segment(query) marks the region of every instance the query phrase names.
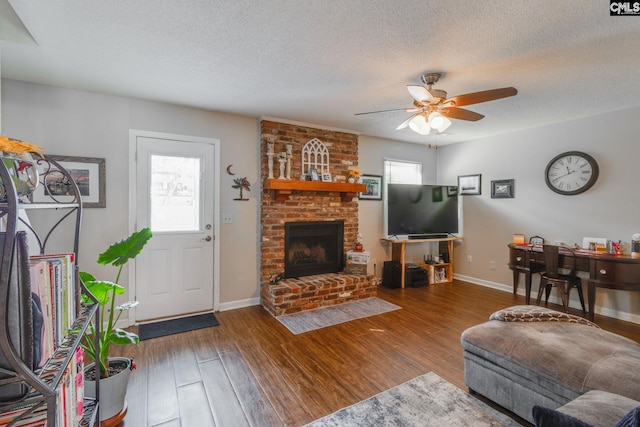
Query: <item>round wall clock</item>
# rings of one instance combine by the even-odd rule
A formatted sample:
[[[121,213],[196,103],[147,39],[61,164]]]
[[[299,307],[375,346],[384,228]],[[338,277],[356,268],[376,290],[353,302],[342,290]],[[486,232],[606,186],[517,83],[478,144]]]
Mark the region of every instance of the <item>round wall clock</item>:
[[[595,159],[591,156],[585,153],[577,151],[570,151],[558,155],[551,160],[548,164],[545,171],[545,180],[548,187],[553,191],[562,195],[574,195],[582,193],[586,191],[594,185],[598,177],[599,171],[598,165]]]

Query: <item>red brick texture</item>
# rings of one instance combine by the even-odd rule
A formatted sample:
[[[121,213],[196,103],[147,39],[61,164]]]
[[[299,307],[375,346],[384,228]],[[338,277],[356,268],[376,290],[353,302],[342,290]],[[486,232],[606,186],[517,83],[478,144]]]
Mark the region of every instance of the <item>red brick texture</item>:
[[[322,192],[294,191],[288,200],[278,202],[268,191],[262,188],[262,184],[268,175],[267,153],[267,141],[273,141],[276,154],[285,150],[285,144],[291,144],[293,150],[291,179],[301,179],[301,149],[309,140],[316,138],[326,144],[330,154],[330,173],[334,176],[346,176],[350,167],[357,167],[358,153],[358,137],[354,134],[319,129],[270,121],[261,121],[261,220],[260,231],[261,245],[260,280],[262,304],[273,316],[345,302],[349,299],[339,296],[351,291],[350,300],[376,295],[375,278],[339,274],[310,276],[301,279],[289,279],[276,285],[271,284],[269,280],[284,272],[284,223],[295,221],[321,221],[344,220],[344,251],[350,250],[355,244],[358,231],[358,198],[343,203],[338,192]],[[277,160],[274,164],[274,176],[279,176]],[[325,283],[321,276],[326,276],[330,284]]]
[[[261,298],[263,307],[274,316],[299,312],[305,310],[309,310],[325,306],[338,304],[354,300],[366,298],[377,295],[377,281],[374,276],[358,275],[350,275],[342,273],[332,273],[304,277],[297,279],[285,279],[276,284],[263,286]]]

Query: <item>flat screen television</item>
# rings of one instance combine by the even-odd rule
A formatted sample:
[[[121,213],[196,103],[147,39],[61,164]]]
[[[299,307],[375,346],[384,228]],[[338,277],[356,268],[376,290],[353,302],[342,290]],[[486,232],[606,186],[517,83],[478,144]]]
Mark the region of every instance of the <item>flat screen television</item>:
[[[459,223],[460,215],[458,191],[458,186],[426,185],[400,184],[387,184],[385,209],[386,215],[386,236],[393,236],[405,235],[409,237],[445,237],[459,232]]]

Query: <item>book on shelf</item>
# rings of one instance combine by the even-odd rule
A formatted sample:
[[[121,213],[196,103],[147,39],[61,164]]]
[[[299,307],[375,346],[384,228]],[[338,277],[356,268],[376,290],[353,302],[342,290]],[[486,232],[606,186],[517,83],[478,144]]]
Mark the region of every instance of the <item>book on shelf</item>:
[[[61,380],[57,387],[56,402],[57,412],[56,410],[55,421],[57,427],[73,427],[78,426],[83,415],[84,387],[84,379],[83,375],[84,367],[84,354],[82,349],[78,347],[65,369]],[[0,427],[7,426],[17,418],[22,415],[24,417],[14,424],[17,427],[43,427],[47,425],[47,416],[46,405],[42,405],[29,414],[28,411],[34,407],[31,405],[25,405],[0,414]]]
[[[42,337],[39,341],[40,347],[41,363],[51,357],[69,330],[75,318],[76,288],[74,278],[74,254],[54,254],[52,255],[42,255],[30,257],[31,267],[31,285],[32,291],[39,298],[42,310],[43,326],[41,333],[36,335]]]

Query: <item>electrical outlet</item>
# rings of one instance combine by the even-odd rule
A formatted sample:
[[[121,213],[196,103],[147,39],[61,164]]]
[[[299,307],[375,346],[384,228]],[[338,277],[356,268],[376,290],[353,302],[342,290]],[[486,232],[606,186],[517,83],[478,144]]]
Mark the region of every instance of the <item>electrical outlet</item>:
[[[222,214],[222,223],[225,224],[229,224],[233,223],[233,221],[232,214]]]
[[[467,262],[470,263],[472,262],[472,255],[467,255]]]
[[[490,270],[495,270],[496,268],[496,262],[494,261],[490,261]]]

